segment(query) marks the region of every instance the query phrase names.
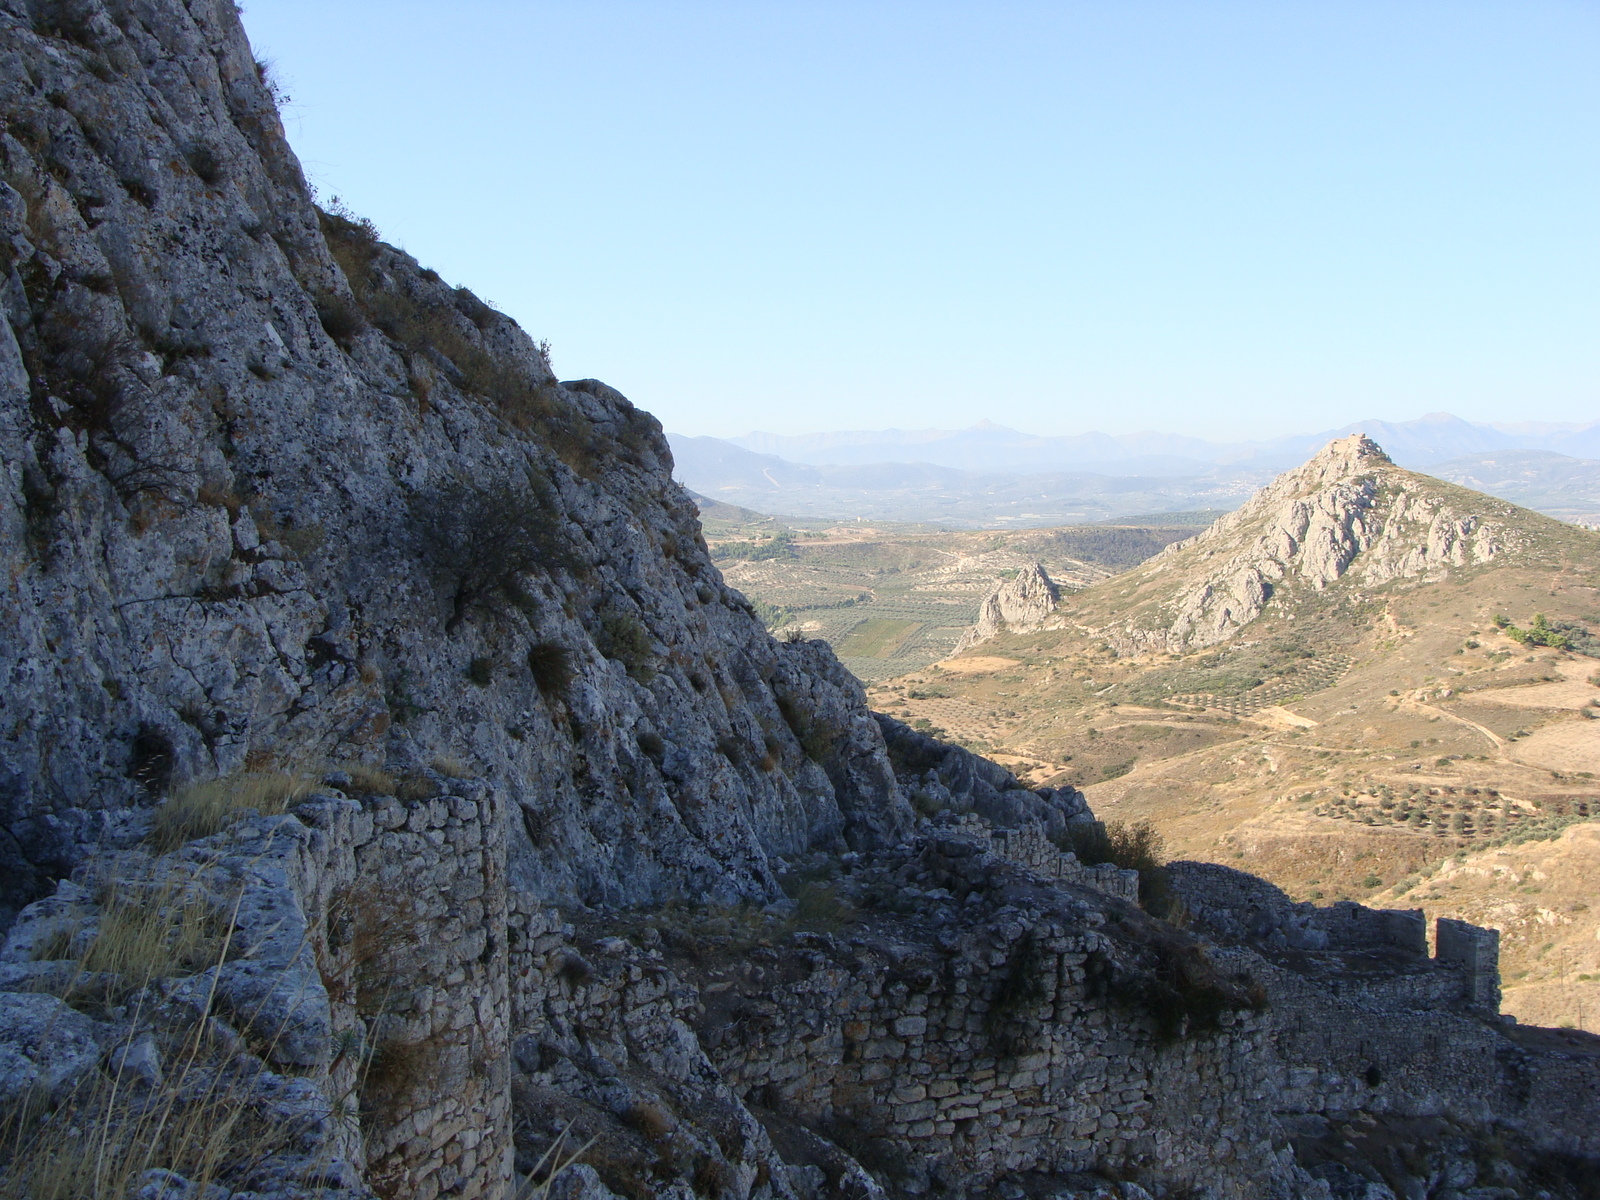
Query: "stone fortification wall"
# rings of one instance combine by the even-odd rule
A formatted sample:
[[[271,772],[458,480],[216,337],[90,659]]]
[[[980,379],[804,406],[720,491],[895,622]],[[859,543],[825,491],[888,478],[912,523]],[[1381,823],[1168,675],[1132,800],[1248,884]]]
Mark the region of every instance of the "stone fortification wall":
[[[1436,922],[1435,953],[1439,960],[1458,963],[1464,975],[1464,997],[1467,1001],[1492,1013],[1500,1012],[1501,986],[1499,966],[1499,931],[1476,926],[1456,919],[1440,918]]]
[[[1133,1003],[1124,1008],[1106,1001],[1117,950],[1102,914],[1028,878],[965,838],[943,834],[937,844],[893,852],[868,874],[903,865],[936,871],[945,885],[965,880],[974,899],[962,920],[939,931],[918,921],[864,928],[848,937],[822,932],[798,933],[789,946],[761,945],[699,963],[666,960],[649,932],[588,942],[554,911],[513,900],[512,968],[519,1076],[536,1095],[573,1094],[625,1120],[648,1104],[681,1115],[688,1082],[728,1112],[746,1113],[745,1153],[726,1157],[733,1177],[752,1178],[773,1151],[753,1112],[793,1149],[797,1127],[832,1140],[846,1152],[776,1169],[801,1194],[814,1194],[823,1172],[836,1186],[853,1177],[871,1195],[879,1189],[850,1156],[889,1185],[916,1193],[934,1185],[975,1186],[1009,1172],[1121,1167],[1149,1179],[1209,1180],[1223,1197],[1286,1195],[1294,1173],[1287,1149],[1273,1143],[1269,1114],[1249,1101],[1269,1060],[1265,1021],[1241,1001],[1207,1030],[1178,1037]],[[988,892],[991,872],[1034,891],[1023,904],[1005,903]]]
[[[1085,865],[1072,852],[1063,852],[1036,826],[1030,825],[1015,829],[992,829],[977,819],[968,818],[958,827],[964,835],[976,837],[987,843],[987,848],[1002,857],[1048,878],[1093,889],[1109,896],[1135,904],[1139,897],[1139,876],[1137,871],[1118,867],[1110,863]]]
[[[1286,1066],[1274,1104],[1280,1114],[1312,1113],[1335,1118],[1354,1111],[1413,1116],[1436,1116],[1518,1131],[1540,1144],[1591,1155],[1600,1152],[1600,1134],[1589,1115],[1600,1100],[1600,1076],[1592,1056],[1581,1048],[1574,1054],[1541,1052],[1538,1042],[1524,1042],[1515,1028],[1482,1019],[1475,1007],[1417,990],[1384,986],[1384,981],[1301,974],[1248,955],[1238,958],[1261,977],[1271,998],[1274,1043]]]
[[[1363,952],[1381,948],[1412,959],[1428,958],[1426,920],[1422,910],[1374,910],[1349,901],[1341,901],[1326,907],[1313,910],[1314,925],[1327,935],[1326,948],[1333,951]]]
[[[56,896],[25,908],[0,951],[0,990],[30,991],[75,965],[39,959],[55,926],[93,927],[93,894],[106,892],[106,881],[192,877],[211,894],[214,908],[233,917],[230,957],[208,971],[162,984],[209,1020],[209,1034],[248,1084],[232,1083],[236,1104],[285,1106],[273,1091],[290,1088],[293,1122],[305,1130],[295,1159],[251,1166],[280,1188],[323,1176],[359,1192],[363,1178],[381,1197],[428,1198],[441,1193],[498,1200],[508,1186],[511,1155],[507,1058],[509,1045],[504,815],[491,790],[475,780],[416,781],[442,794],[407,802],[388,796],[313,795],[288,815],[249,818],[164,860],[129,851],[85,865],[78,874],[92,889],[65,881]],[[136,1044],[144,1034],[137,1012],[95,1026],[102,1046]]]
[[[1374,910],[1345,900],[1323,908],[1305,902],[1297,903],[1266,881],[1218,864],[1181,862],[1168,866],[1174,889],[1192,918],[1217,937],[1234,942],[1246,942],[1272,952],[1294,951],[1343,957],[1338,967],[1348,967],[1350,956],[1376,956],[1389,971],[1356,970],[1350,977],[1351,986],[1385,989],[1413,1004],[1466,1004],[1490,1016],[1498,1015],[1500,996],[1497,931],[1446,918],[1436,920],[1435,955],[1429,958],[1425,915],[1422,910]]]

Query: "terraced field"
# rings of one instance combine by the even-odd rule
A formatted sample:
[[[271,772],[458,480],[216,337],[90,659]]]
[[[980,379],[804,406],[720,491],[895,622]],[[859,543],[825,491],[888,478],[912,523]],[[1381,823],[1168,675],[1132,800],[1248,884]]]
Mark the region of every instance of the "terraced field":
[[[997,580],[1039,561],[1062,588],[1071,590],[1097,583],[1195,531],[1188,526],[1076,526],[1053,530],[984,532],[954,531],[925,525],[841,524],[774,518],[732,506],[703,502],[701,514],[706,537],[725,579],[752,600],[776,632],[794,631],[830,642],[849,670],[868,683],[914,672],[949,656]]]
[[[1211,692],[1175,694],[1169,697],[1169,703],[1204,710],[1214,710],[1236,717],[1250,716],[1267,708],[1278,706],[1286,700],[1295,701],[1337,684],[1349,670],[1353,661],[1348,655],[1331,654],[1298,664],[1294,677],[1275,679],[1237,695],[1221,695]]]

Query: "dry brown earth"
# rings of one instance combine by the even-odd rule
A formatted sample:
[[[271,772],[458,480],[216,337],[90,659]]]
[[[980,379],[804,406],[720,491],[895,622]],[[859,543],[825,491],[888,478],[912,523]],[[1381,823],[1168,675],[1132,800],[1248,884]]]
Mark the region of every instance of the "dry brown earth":
[[[1312,600],[1322,609],[1272,604],[1226,652],[1116,656],[1085,619],[1063,628],[996,638],[970,656],[874,686],[872,704],[906,719],[924,719],[1002,759],[1032,779],[1081,785],[1102,818],[1154,821],[1173,856],[1223,862],[1267,877],[1301,899],[1424,908],[1432,916],[1456,916],[1502,929],[1506,1010],[1529,1022],[1600,1024],[1600,786],[1600,659],[1517,642],[1495,626],[1498,615],[1525,629],[1536,613],[1600,630],[1600,537],[1528,512],[1516,520],[1525,551],[1495,562],[1389,584],[1355,598],[1335,586]],[[1208,702],[1161,700],[1161,681],[1185,680],[1202,659],[1219,679],[1239,664],[1264,682]],[[1069,614],[1111,610],[1132,585],[1114,578],[1062,602]]]

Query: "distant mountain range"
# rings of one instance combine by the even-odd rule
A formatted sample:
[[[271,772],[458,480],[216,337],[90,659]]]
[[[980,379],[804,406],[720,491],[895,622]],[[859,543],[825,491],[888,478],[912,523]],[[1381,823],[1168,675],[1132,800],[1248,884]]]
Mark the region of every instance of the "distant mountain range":
[[[851,465],[916,462],[967,470],[1021,473],[1090,470],[1118,475],[1195,475],[1217,466],[1247,466],[1279,471],[1297,465],[1332,440],[1361,431],[1384,446],[1396,462],[1411,469],[1421,469],[1471,454],[1512,450],[1546,450],[1581,457],[1600,457],[1600,421],[1578,424],[1489,424],[1468,422],[1447,413],[1433,413],[1409,422],[1360,421],[1335,429],[1258,441],[1218,442],[1153,431],[1118,436],[1095,432],[1065,436],[1036,436],[985,421],[963,430],[885,430],[786,435],[757,432],[726,440],[746,450],[813,465]]]
[[[1155,511],[1232,509],[1280,471],[1299,463],[1336,438],[1363,431],[1386,447],[1395,462],[1569,520],[1600,523],[1600,462],[1574,455],[1600,455],[1600,422],[1578,425],[1470,423],[1445,413],[1407,422],[1361,421],[1339,429],[1255,442],[1219,443],[1169,434],[1035,436],[983,421],[967,430],[863,431],[794,435],[755,433],[732,439],[669,435],[680,482],[711,499],[785,516],[940,523],[958,527],[1029,527],[1099,521]]]

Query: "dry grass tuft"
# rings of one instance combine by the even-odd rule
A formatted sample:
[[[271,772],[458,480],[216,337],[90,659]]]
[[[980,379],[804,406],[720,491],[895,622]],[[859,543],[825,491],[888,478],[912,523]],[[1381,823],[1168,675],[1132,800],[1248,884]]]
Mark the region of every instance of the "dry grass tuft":
[[[351,781],[349,790],[358,795],[394,795],[398,788],[398,782],[395,776],[383,769],[362,764],[356,764],[343,768]]]
[[[284,1118],[264,1111],[241,1092],[242,1079],[227,1072],[203,1024],[155,1027],[162,1066],[156,1078],[137,1075],[124,1060],[105,1072],[92,1072],[72,1094],[53,1107],[29,1100],[0,1111],[0,1198],[7,1200],[126,1200],[145,1185],[148,1171],[173,1171],[194,1185],[195,1195],[241,1179],[268,1156],[295,1147],[300,1136]],[[193,876],[170,870],[162,879],[109,880],[99,887],[99,920],[66,935],[67,943],[81,942],[77,978],[67,998],[82,1001],[74,991],[84,979],[117,977],[121,999],[139,994],[132,1020],[138,1030],[145,989],[154,979],[194,974],[228,959],[232,915],[215,907]]]
[[[127,1078],[99,1076],[53,1112],[33,1115],[20,1111],[0,1117],[0,1197],[11,1200],[125,1200],[143,1185],[147,1171],[174,1170],[209,1195],[210,1185],[292,1145],[291,1132],[232,1093],[216,1069],[191,1052],[155,1092]]]
[[[546,1200],[552,1185],[561,1173],[587,1155],[595,1145],[597,1138],[592,1137],[576,1150],[566,1150],[571,1125],[562,1131],[542,1154],[528,1174],[517,1178],[514,1187],[514,1200]]]
[[[432,768],[442,776],[449,779],[470,779],[477,778],[477,773],[471,765],[464,760],[449,754],[440,754],[433,759]]]
[[[148,841],[160,853],[169,852],[190,841],[215,834],[226,828],[246,810],[253,809],[263,815],[280,814],[310,791],[314,781],[301,775],[284,772],[251,772],[247,771],[192,785],[177,793],[156,810],[155,822]]]
[[[664,1141],[671,1132],[675,1124],[673,1118],[659,1105],[645,1101],[637,1101],[629,1107],[623,1116],[624,1122],[651,1142],[659,1144]]]
[[[199,886],[174,879],[152,886],[122,883],[107,886],[100,899],[101,909],[97,927],[81,958],[83,974],[115,974],[133,988],[142,987],[154,978],[192,975],[219,961],[228,923],[224,915],[215,910]]]

